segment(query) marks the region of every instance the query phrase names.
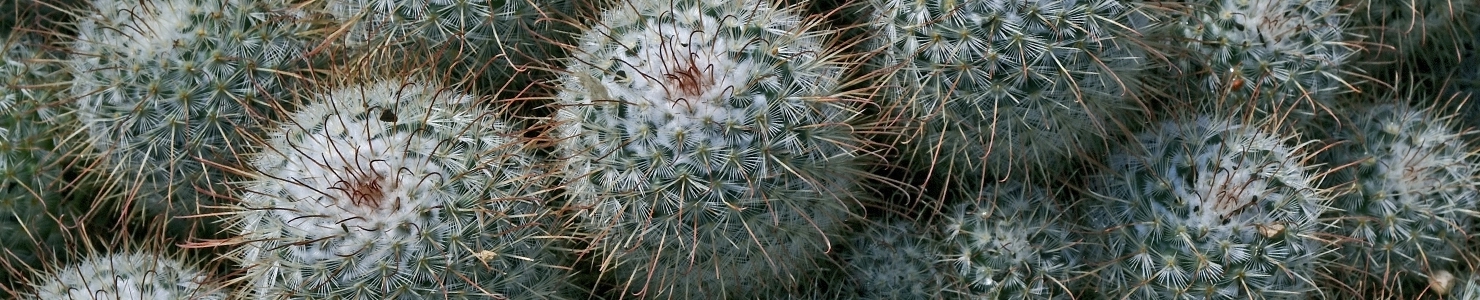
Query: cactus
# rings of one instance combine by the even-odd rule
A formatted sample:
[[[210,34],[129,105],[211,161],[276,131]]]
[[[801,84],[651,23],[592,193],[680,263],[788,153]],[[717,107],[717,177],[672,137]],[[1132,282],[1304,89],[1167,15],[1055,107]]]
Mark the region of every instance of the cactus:
[[[108,300],[146,299],[226,299],[225,291],[207,281],[208,277],[206,273],[175,259],[148,252],[130,252],[91,256],[71,265],[57,269],[52,273],[40,275],[34,291],[27,299],[85,299]]]
[[[123,0],[93,0],[91,10],[82,14],[68,63],[74,80],[70,92],[87,141],[104,160],[99,176],[119,187],[126,206],[142,209],[141,217],[161,216],[177,233],[201,224],[186,226],[173,217],[200,213],[198,205],[211,205],[213,194],[223,194],[224,173],[212,165],[235,166],[235,155],[244,150],[242,132],[256,132],[260,123],[280,107],[279,100],[288,97],[286,79],[279,79],[280,74],[293,72],[304,46],[304,28],[280,12],[287,4],[281,1]],[[139,195],[165,195],[166,202],[128,200]]]
[[[1328,191],[1317,188],[1318,176],[1313,175],[1300,146],[1286,145],[1294,136],[1279,135],[1244,124],[1203,116],[1191,121],[1163,123],[1161,127],[1138,135],[1139,144],[1131,145],[1110,157],[1108,169],[1088,179],[1096,199],[1089,200],[1088,223],[1100,231],[1091,263],[1102,266],[1099,289],[1113,299],[1300,299],[1313,288],[1315,258],[1325,247],[1318,239],[1318,217],[1331,201]]]
[[[855,157],[862,141],[850,130],[859,112],[839,83],[845,58],[823,44],[830,31],[814,31],[816,20],[797,17],[797,7],[779,7],[768,1],[696,0],[692,1],[636,0],[603,13],[600,23],[584,32],[557,97],[557,156],[564,159],[565,189],[572,206],[585,209],[583,227],[597,253],[603,278],[620,293],[647,298],[770,298],[798,289],[827,251],[861,196],[856,181],[862,179],[861,160]]]
[[[247,243],[233,253],[246,271],[252,298],[376,299],[457,299],[499,297],[510,299],[560,298],[566,289],[565,276],[553,266],[544,201],[537,192],[545,188],[543,173],[512,125],[494,118],[493,112],[476,109],[473,96],[452,92],[422,79],[412,78],[346,86],[316,97],[271,134],[250,163],[259,174],[247,180],[240,206],[232,218],[233,230]]]
[[[1058,1],[1025,0],[943,1],[898,1],[872,0],[875,34],[871,42],[881,49],[876,65],[893,74],[881,104],[893,108],[892,116],[913,124],[911,140],[901,146],[913,169],[943,174],[955,182],[974,189],[984,183],[984,174],[1007,177],[1030,176],[1042,180],[1066,167],[1079,152],[1099,153],[1104,144],[1097,139],[1116,127],[1112,118],[1125,116],[1138,89],[1139,65],[1147,63],[1133,39],[1137,38],[1127,18],[1133,13],[1118,0]]]
[[[1480,3],[1473,1],[1445,0],[1344,0],[1343,4],[1351,6],[1351,30],[1366,37],[1366,42],[1371,43],[1356,61],[1367,62],[1363,67],[1380,79],[1391,79],[1400,70],[1412,75],[1444,75],[1465,60],[1465,56],[1476,47],[1480,47],[1480,33],[1476,31],[1480,23]]]
[[[63,226],[71,225],[83,210],[78,201],[69,201],[67,187],[61,168],[71,162],[65,151],[64,133],[74,120],[55,104],[61,100],[53,80],[64,81],[58,65],[49,63],[55,60],[52,53],[44,50],[45,40],[33,35],[15,34],[0,37],[0,233],[0,266],[0,270],[19,270],[38,266],[51,252],[66,246],[61,231]],[[0,282],[11,282],[9,272],[0,271]]]
[[[1342,246],[1331,269],[1356,269],[1337,273],[1352,275],[1345,282],[1353,283],[1368,279],[1413,279],[1432,275],[1439,271],[1469,271],[1451,268],[1462,267],[1469,237],[1466,233],[1472,226],[1477,202],[1480,173],[1474,151],[1463,139],[1470,133],[1451,130],[1449,116],[1437,117],[1429,110],[1400,105],[1380,105],[1353,111],[1349,128],[1337,132],[1336,138],[1342,142],[1323,155],[1328,165],[1345,167],[1332,175],[1332,181],[1349,185],[1346,193],[1336,199],[1333,207],[1338,209],[1327,214],[1335,223],[1333,235],[1347,237],[1351,243]],[[1397,281],[1387,281],[1379,286],[1402,287]]]
[[[954,281],[959,283],[964,294],[973,299],[1072,299],[1079,283],[1073,279],[1083,266],[1075,242],[1076,238],[1064,225],[1052,195],[1040,188],[1024,185],[1015,181],[1009,181],[988,186],[977,201],[959,204],[945,223],[944,248],[940,250],[944,260],[954,267]]]
[[[1188,11],[1179,22],[1186,47],[1193,53],[1180,61],[1187,72],[1191,72],[1200,83],[1197,94],[1187,95],[1193,99],[1219,99],[1212,110],[1225,110],[1230,108],[1251,109],[1262,114],[1283,117],[1290,115],[1305,116],[1328,112],[1337,95],[1352,89],[1342,73],[1351,72],[1344,66],[1354,51],[1347,43],[1343,18],[1333,0],[1205,0],[1191,3],[1192,11]]]
[[[939,299],[947,295],[946,290],[949,285],[947,273],[936,265],[942,260],[939,241],[932,231],[924,230],[905,220],[891,220],[884,223],[871,225],[849,237],[847,246],[842,249],[840,257],[846,269],[847,280],[838,281],[839,290],[845,290],[850,297],[834,297],[840,299]]]
[[[544,0],[536,2],[512,0],[397,1],[389,0],[333,0],[326,3],[327,12],[347,27],[345,43],[352,49],[390,50],[402,54],[395,59],[405,60],[404,55],[432,55],[445,71],[450,68],[459,72],[459,76],[473,77],[495,90],[519,91],[531,82],[528,78],[518,78],[516,73],[550,68],[541,64],[545,60],[563,56],[562,50],[554,45],[568,41],[568,26],[554,17],[570,13],[573,8],[568,0]]]

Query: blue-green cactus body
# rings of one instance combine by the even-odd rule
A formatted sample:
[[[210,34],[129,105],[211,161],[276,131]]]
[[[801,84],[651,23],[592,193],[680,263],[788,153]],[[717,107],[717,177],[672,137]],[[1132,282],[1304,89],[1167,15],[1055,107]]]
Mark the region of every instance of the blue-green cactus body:
[[[1111,156],[1108,169],[1091,178],[1093,192],[1101,199],[1091,199],[1085,217],[1100,233],[1095,240],[1098,247],[1090,264],[1101,265],[1099,290],[1113,299],[1302,299],[1313,290],[1315,258],[1325,247],[1317,238],[1320,225],[1318,218],[1330,201],[1326,192],[1316,187],[1317,180],[1300,148],[1285,144],[1292,139],[1231,121],[1205,117],[1180,123],[1169,122],[1138,136],[1138,142]]]
[[[250,162],[258,174],[247,181],[232,228],[246,243],[234,253],[246,272],[247,292],[254,298],[371,299],[546,299],[563,297],[569,285],[551,258],[548,215],[538,191],[546,189],[540,168],[511,126],[473,105],[474,97],[445,90],[436,85],[414,79],[405,81],[391,80],[348,86],[318,96],[291,116],[292,120],[276,129]]]
[[[1449,117],[1435,117],[1433,112],[1402,105],[1379,105],[1351,112],[1350,125],[1335,136],[1341,143],[1325,154],[1328,165],[1345,167],[1330,178],[1337,183],[1350,184],[1332,206],[1338,209],[1327,214],[1335,223],[1333,234],[1348,238],[1350,243],[1342,245],[1332,269],[1353,270],[1341,273],[1353,281],[1427,277],[1439,271],[1470,271],[1450,269],[1464,263],[1469,230],[1474,223],[1475,207],[1479,201],[1480,173],[1474,151],[1464,139],[1467,135],[1449,128]],[[1392,287],[1402,281],[1390,280]]]
[[[855,192],[861,166],[855,155],[861,142],[849,129],[857,113],[839,91],[839,78],[844,71],[839,57],[823,44],[825,34],[810,30],[814,24],[796,15],[796,9],[775,7],[770,2],[710,0],[684,1],[638,0],[605,12],[599,24],[586,31],[562,81],[558,117],[559,157],[564,159],[565,188],[573,207],[584,208],[583,231],[589,234],[605,279],[620,293],[648,298],[772,298],[778,292],[798,289],[826,254],[861,193]]]
[[[253,133],[289,97],[285,74],[293,72],[305,47],[303,25],[298,25],[283,11],[288,5],[282,1],[126,0],[96,0],[81,15],[68,61],[73,82],[70,92],[88,144],[104,161],[94,172],[114,184],[125,204],[143,211],[142,217],[163,216],[162,222],[179,223],[171,218],[199,213],[198,204],[211,205],[214,196],[228,193],[220,187],[226,176],[212,164],[232,166],[246,143],[242,133]]]
[[[1126,116],[1138,89],[1139,67],[1147,62],[1135,45],[1127,6],[1116,0],[1055,1],[1019,0],[950,1],[915,1],[873,0],[872,42],[879,50],[877,66],[890,74],[881,104],[893,110],[888,114],[910,126],[908,144],[902,145],[912,169],[933,171],[974,189],[983,183],[985,175],[1002,177],[1028,175],[1040,180],[1065,168],[1079,153],[1096,153],[1104,144],[1098,140],[1116,127],[1110,120]]]

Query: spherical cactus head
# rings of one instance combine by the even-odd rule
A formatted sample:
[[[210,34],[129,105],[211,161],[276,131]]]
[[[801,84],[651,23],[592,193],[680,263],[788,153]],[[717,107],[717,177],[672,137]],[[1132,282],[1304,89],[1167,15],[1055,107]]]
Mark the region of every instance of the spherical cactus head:
[[[1335,0],[1204,0],[1191,3],[1192,11],[1181,17],[1182,40],[1190,51],[1189,58],[1181,61],[1187,71],[1193,72],[1197,92],[1189,98],[1208,101],[1194,105],[1212,106],[1212,110],[1240,109],[1255,112],[1260,116],[1307,116],[1328,111],[1337,95],[1351,90],[1351,84],[1343,75],[1351,70],[1344,66],[1354,51],[1347,41],[1343,17]]]
[[[26,298],[33,299],[86,299],[109,300],[142,299],[226,299],[226,294],[220,286],[210,282],[208,274],[193,266],[173,258],[150,252],[122,252],[107,254],[96,254],[69,265],[38,276],[34,294]]]
[[[958,204],[944,223],[944,243],[939,260],[947,262],[954,268],[953,280],[964,294],[972,298],[983,297],[991,299],[1072,299],[1080,284],[1074,278],[1084,271],[1076,241],[1078,237],[1072,234],[1051,191],[1013,181],[988,185],[974,201]]]
[[[516,299],[560,297],[566,285],[548,246],[549,215],[544,209],[542,173],[517,129],[474,105],[475,97],[451,91],[437,83],[416,77],[347,84],[314,97],[278,128],[268,133],[261,151],[251,157],[254,174],[248,181],[233,220],[233,229],[246,242],[234,255],[246,270],[249,297],[295,297],[353,299],[398,299],[506,297]]]
[[[950,286],[948,280],[948,270],[938,265],[941,245],[937,235],[925,227],[904,219],[894,219],[881,223],[869,223],[867,228],[852,233],[848,238],[848,242],[840,251],[839,258],[842,262],[846,280],[835,281],[838,290],[846,290],[857,299],[938,299],[946,295],[946,288]]]
[[[1334,224],[1332,233],[1351,241],[1340,246],[1339,258],[1331,263],[1337,274],[1350,275],[1343,282],[1366,282],[1395,289],[1406,286],[1402,281],[1422,281],[1441,271],[1462,271],[1453,268],[1466,266],[1469,233],[1474,223],[1474,208],[1480,200],[1476,152],[1468,143],[1469,132],[1456,131],[1451,125],[1452,116],[1441,115],[1433,110],[1397,104],[1363,107],[1350,110],[1347,125],[1335,134],[1337,144],[1323,155],[1327,164],[1340,167],[1329,180],[1345,191],[1334,203],[1334,210],[1327,214]]]
[[[1059,1],[1017,0],[959,1],[898,1],[870,0],[874,19],[872,44],[879,49],[875,66],[889,75],[881,104],[890,110],[885,112],[911,128],[905,131],[908,142],[902,149],[913,169],[933,173],[974,189],[984,184],[982,178],[1027,177],[1044,180],[1066,167],[1081,153],[1102,153],[1101,137],[1119,128],[1115,119],[1126,117],[1139,88],[1139,66],[1147,62],[1137,45],[1134,25],[1128,22],[1129,8],[1118,0]]]
[[[89,10],[81,12],[68,63],[73,81],[69,94],[76,99],[72,106],[84,126],[77,135],[84,137],[102,163],[89,173],[115,187],[109,196],[122,202],[121,206],[133,209],[127,215],[169,224],[172,231],[187,234],[209,234],[215,231],[196,228],[208,223],[199,218],[176,218],[204,212],[201,207],[214,204],[214,197],[227,194],[222,185],[228,179],[218,166],[236,166],[235,157],[246,143],[243,133],[252,133],[281,106],[278,101],[287,97],[286,81],[304,50],[303,25],[295,25],[291,17],[281,13],[287,4],[281,1],[117,0],[94,0]]]
[[[1097,199],[1088,200],[1087,222],[1097,229],[1092,264],[1103,265],[1100,289],[1113,298],[1158,299],[1204,298],[1282,298],[1313,290],[1314,260],[1325,248],[1318,239],[1319,216],[1330,202],[1329,192],[1317,188],[1318,176],[1306,163],[1307,157],[1300,146],[1290,144],[1292,137],[1233,120],[1205,116],[1179,122],[1167,122],[1137,136],[1138,141],[1112,154],[1107,169],[1092,177],[1090,190]]]
[[[852,131],[858,112],[853,99],[838,87],[845,59],[825,43],[830,32],[813,30],[817,20],[798,17],[796,9],[763,1],[685,1],[643,0],[626,3],[604,13],[599,23],[586,30],[561,82],[557,113],[558,156],[564,159],[565,190],[573,207],[585,208],[583,227],[597,251],[604,278],[621,293],[649,298],[693,298],[697,297],[772,298],[779,292],[794,290],[824,256],[859,197],[856,182],[862,173],[857,151],[862,141]]]

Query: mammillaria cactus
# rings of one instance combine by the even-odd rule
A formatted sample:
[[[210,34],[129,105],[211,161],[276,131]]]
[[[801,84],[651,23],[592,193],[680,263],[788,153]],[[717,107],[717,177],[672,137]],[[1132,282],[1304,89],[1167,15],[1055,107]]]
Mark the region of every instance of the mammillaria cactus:
[[[1464,264],[1460,254],[1467,252],[1468,231],[1474,222],[1480,176],[1474,149],[1462,138],[1469,133],[1452,130],[1450,126],[1451,117],[1435,117],[1431,111],[1402,105],[1379,105],[1352,111],[1348,129],[1344,128],[1335,135],[1342,142],[1326,152],[1327,165],[1345,167],[1334,173],[1330,180],[1349,185],[1343,195],[1337,198],[1328,216],[1335,221],[1334,234],[1350,238],[1350,243],[1342,245],[1333,269],[1356,269],[1339,274],[1350,274],[1352,283],[1368,279],[1389,279],[1379,286],[1400,287],[1399,280],[1427,277],[1441,271],[1451,272],[1470,271],[1449,269],[1456,264]]]
[[[691,1],[635,0],[610,10],[582,36],[557,100],[558,156],[565,159],[565,190],[574,207],[585,208],[584,228],[598,254],[604,279],[613,281],[617,292],[648,298],[773,298],[777,293],[796,289],[826,253],[859,199],[856,181],[863,177],[857,151],[863,142],[850,130],[858,112],[839,85],[845,59],[824,44],[828,31],[813,31],[816,21],[796,16],[798,8],[777,6],[768,1],[695,0]]]
[[[1323,251],[1323,245],[1317,241],[1318,218],[1330,200],[1327,192],[1316,187],[1316,180],[1300,148],[1285,144],[1291,139],[1247,125],[1208,117],[1177,123],[1171,121],[1138,136],[1139,144],[1131,145],[1110,157],[1109,169],[1091,178],[1093,191],[1099,199],[1089,200],[1088,222],[1101,231],[1091,264],[1102,265],[1100,290],[1113,299],[1224,299],[1299,298],[1312,289],[1314,257]]]
[[[58,146],[64,138],[65,126],[69,123],[63,111],[51,106],[60,100],[56,88],[49,87],[48,81],[57,78],[59,66],[45,62],[54,59],[42,48],[44,40],[30,34],[0,35],[0,233],[0,278],[0,282],[9,282],[8,269],[23,269],[37,266],[46,257],[40,253],[63,246],[60,219],[75,217],[80,211],[73,206],[77,203],[66,200],[60,168],[66,161],[64,150]]]
[[[886,223],[872,225],[848,238],[849,244],[839,252],[848,280],[840,281],[838,289],[848,291],[849,297],[838,299],[938,299],[947,295],[946,288],[950,286],[945,271],[938,266],[941,244],[935,234],[922,230],[912,223],[902,220],[891,220]]]
[[[490,297],[512,299],[559,298],[566,287],[565,276],[552,265],[544,201],[537,192],[544,189],[541,170],[512,126],[495,118],[493,112],[476,109],[474,97],[448,91],[436,84],[413,78],[347,86],[319,95],[268,136],[267,144],[250,161],[259,174],[248,180],[232,228],[248,243],[235,251],[245,272],[252,298],[363,299],[481,299]]]
[[[1190,3],[1191,10],[1179,22],[1186,46],[1194,54],[1181,61],[1200,83],[1197,95],[1186,95],[1195,99],[1219,99],[1214,111],[1253,105],[1252,109],[1266,115],[1282,116],[1327,113],[1334,95],[1352,88],[1341,74],[1351,71],[1343,67],[1353,51],[1344,36],[1343,18],[1333,0],[1203,0]]]
[[[1134,45],[1135,29],[1127,20],[1132,12],[1118,0],[1058,1],[1054,0],[914,1],[873,0],[875,43],[881,50],[877,64],[893,74],[881,104],[896,110],[890,113],[914,126],[911,139],[903,147],[913,169],[935,171],[973,189],[987,181],[984,175],[1003,177],[1027,175],[1038,181],[1066,166],[1078,151],[1104,148],[1099,138],[1118,128],[1111,118],[1124,117],[1138,88],[1138,67],[1147,62]]]
[[[226,293],[216,286],[207,282],[208,276],[202,271],[175,259],[148,252],[128,252],[93,256],[67,266],[58,268],[49,274],[41,274],[32,299],[83,299],[106,300],[156,299],[226,299]]]
[[[496,88],[517,91],[529,83],[527,79],[515,78],[515,72],[548,68],[539,64],[548,59],[561,56],[560,48],[553,46],[567,40],[569,28],[555,17],[570,13],[571,1],[561,0],[521,1],[517,0],[414,0],[410,1],[388,0],[332,0],[326,2],[328,13],[347,26],[346,41],[349,47],[393,52],[406,55],[432,55],[442,66],[456,69],[460,75],[476,78]]]
[[[973,299],[1072,299],[1079,283],[1071,280],[1083,266],[1073,236],[1055,205],[1052,195],[1041,188],[1029,186],[1013,181],[990,184],[976,201],[959,204],[945,223],[945,242],[941,259],[951,264],[955,272],[952,280],[961,286],[962,293]]]
[[[210,204],[213,194],[226,194],[219,186],[225,180],[222,172],[209,164],[234,165],[234,158],[246,143],[242,132],[255,132],[261,122],[279,108],[279,100],[288,97],[282,73],[290,73],[304,47],[302,27],[279,12],[287,5],[283,1],[127,0],[94,0],[90,10],[82,13],[68,63],[74,80],[70,92],[89,145],[104,158],[98,174],[118,186],[125,200],[138,195],[164,195],[166,202],[144,201],[124,204],[144,211],[143,216],[163,215],[162,219],[178,225],[171,218],[199,213],[197,204]]]
[[[1366,37],[1366,41],[1374,44],[1361,54],[1361,61],[1376,64],[1364,67],[1374,69],[1368,71],[1390,71],[1394,65],[1430,71],[1447,71],[1476,47],[1480,32],[1474,32],[1475,26],[1480,25],[1480,3],[1473,1],[1445,0],[1343,0],[1342,4],[1351,6],[1351,30]],[[1389,72],[1375,73],[1390,76]]]

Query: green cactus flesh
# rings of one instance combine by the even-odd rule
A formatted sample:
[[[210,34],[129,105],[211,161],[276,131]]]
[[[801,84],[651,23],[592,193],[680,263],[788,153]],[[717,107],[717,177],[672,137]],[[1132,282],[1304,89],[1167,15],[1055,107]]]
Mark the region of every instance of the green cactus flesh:
[[[1318,217],[1330,202],[1326,192],[1315,187],[1316,181],[1300,149],[1285,144],[1293,137],[1281,136],[1231,121],[1204,117],[1181,123],[1165,122],[1160,128],[1138,135],[1139,143],[1110,156],[1109,169],[1092,178],[1092,190],[1100,199],[1092,200],[1086,215],[1090,224],[1101,231],[1092,263],[1102,265],[1100,290],[1113,298],[1146,299],[1301,299],[1312,287],[1314,258],[1324,250],[1318,239]]]
[[[493,118],[493,113],[475,109],[474,98],[414,80],[389,80],[345,87],[317,97],[271,134],[263,151],[252,156],[251,165],[261,174],[247,181],[233,228],[248,243],[235,251],[247,273],[252,297],[268,298],[357,299],[558,299],[565,290],[564,276],[553,266],[544,202],[537,194],[544,180],[528,149],[510,125]]]
[[[1125,114],[1137,88],[1138,65],[1146,63],[1133,44],[1127,6],[1115,0],[1060,1],[1016,0],[952,1],[934,0],[920,1],[870,0],[876,20],[872,41],[881,51],[875,64],[891,73],[882,104],[895,110],[894,115],[918,127],[904,150],[914,169],[947,173],[954,181],[973,187],[980,184],[983,174],[1002,176],[1028,175],[1038,177],[1059,172],[1078,151],[1103,148],[1095,140],[1113,127],[1110,119]]]
[[[840,58],[822,44],[826,33],[810,31],[814,24],[797,16],[794,8],[776,8],[770,2],[714,0],[685,1],[639,0],[605,12],[599,25],[584,33],[558,96],[559,157],[565,158],[566,191],[574,207],[586,208],[584,227],[599,255],[604,277],[621,292],[653,298],[688,298],[699,297],[766,298],[773,292],[796,289],[825,254],[856,200],[858,139],[848,127],[858,113],[837,94],[842,70]]]

